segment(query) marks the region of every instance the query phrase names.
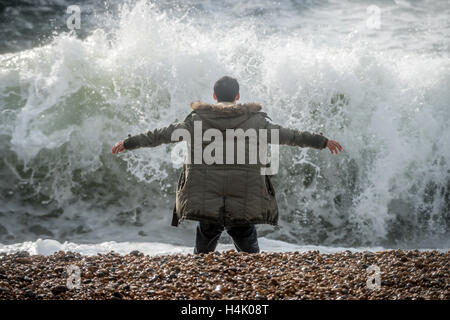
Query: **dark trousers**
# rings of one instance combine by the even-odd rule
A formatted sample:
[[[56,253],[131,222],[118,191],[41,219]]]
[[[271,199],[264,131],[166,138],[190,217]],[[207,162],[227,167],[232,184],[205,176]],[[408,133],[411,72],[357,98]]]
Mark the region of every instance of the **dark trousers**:
[[[222,225],[199,222],[197,227],[194,253],[207,253],[215,250],[221,234],[225,228]],[[251,253],[258,253],[259,249],[256,229],[254,225],[250,225],[248,226],[230,227],[225,229],[227,232],[232,238],[237,251],[242,252],[240,251]]]

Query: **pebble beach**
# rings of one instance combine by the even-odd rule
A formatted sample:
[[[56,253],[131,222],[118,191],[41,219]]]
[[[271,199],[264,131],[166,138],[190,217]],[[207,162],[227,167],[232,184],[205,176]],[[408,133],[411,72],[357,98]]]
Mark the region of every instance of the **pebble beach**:
[[[290,299],[370,299],[441,299],[450,300],[450,251],[415,251],[394,250],[375,252],[353,252],[347,251],[330,254],[322,254],[317,251],[280,253],[266,252],[255,254],[239,253],[233,250],[198,255],[188,254],[150,256],[134,251],[124,256],[113,252],[91,256],[84,256],[77,253],[61,251],[49,256],[31,255],[27,252],[0,255],[0,299],[41,299],[45,300],[64,299],[194,299],[198,300],[219,299],[249,299],[253,300]],[[378,267],[380,272],[378,286],[371,269]]]

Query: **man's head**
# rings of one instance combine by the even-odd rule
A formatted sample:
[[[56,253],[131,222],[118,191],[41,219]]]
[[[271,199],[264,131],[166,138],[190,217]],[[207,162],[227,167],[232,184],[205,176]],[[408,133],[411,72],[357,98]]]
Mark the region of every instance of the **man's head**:
[[[216,81],[214,88],[213,98],[219,102],[234,102],[240,98],[239,89],[239,85],[236,79],[228,76],[225,76]]]

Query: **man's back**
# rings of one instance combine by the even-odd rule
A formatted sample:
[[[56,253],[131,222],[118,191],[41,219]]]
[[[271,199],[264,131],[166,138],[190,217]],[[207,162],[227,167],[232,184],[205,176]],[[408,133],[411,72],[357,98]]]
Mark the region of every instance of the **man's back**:
[[[176,212],[181,213],[180,218],[217,223],[226,226],[246,225],[264,223],[277,224],[278,214],[275,196],[269,178],[261,174],[261,165],[258,152],[260,146],[259,137],[261,129],[266,129],[266,114],[261,112],[261,106],[257,104],[243,104],[227,103],[207,104],[199,102],[194,102],[190,105],[193,111],[185,121],[190,132],[191,138],[188,150],[190,156],[184,168],[177,191]]]

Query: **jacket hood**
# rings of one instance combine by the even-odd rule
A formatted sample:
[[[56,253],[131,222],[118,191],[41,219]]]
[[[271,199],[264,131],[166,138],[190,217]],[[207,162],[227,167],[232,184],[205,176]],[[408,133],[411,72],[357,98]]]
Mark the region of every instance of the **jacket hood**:
[[[201,119],[213,127],[222,130],[235,128],[247,120],[256,113],[258,113],[262,108],[261,104],[253,103],[238,104],[231,102],[219,102],[215,104],[210,104],[197,101],[193,101],[191,105],[192,110],[196,112]]]

